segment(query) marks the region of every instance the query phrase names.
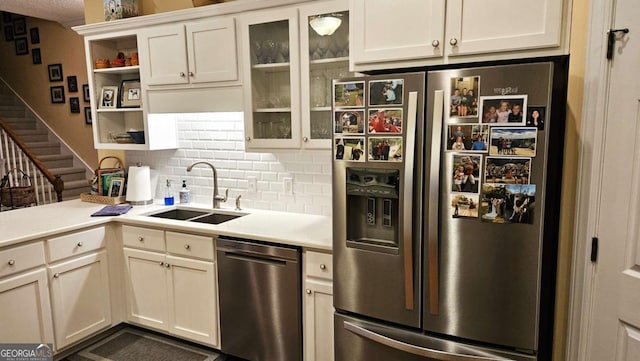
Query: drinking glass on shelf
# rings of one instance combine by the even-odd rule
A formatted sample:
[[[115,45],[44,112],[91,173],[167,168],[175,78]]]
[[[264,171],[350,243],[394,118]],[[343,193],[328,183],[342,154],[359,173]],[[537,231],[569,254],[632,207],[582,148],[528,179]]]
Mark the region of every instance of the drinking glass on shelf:
[[[255,64],[263,64],[265,59],[264,58],[264,50],[263,43],[260,41],[254,41],[253,43],[255,59]]]
[[[281,58],[282,59],[281,62],[285,63],[290,61],[289,56],[289,46],[288,42],[283,42],[279,44],[280,59]]]
[[[278,52],[278,48],[277,44],[274,40],[270,39],[268,39],[264,41],[263,46],[265,49],[265,59],[264,63],[275,63]]]

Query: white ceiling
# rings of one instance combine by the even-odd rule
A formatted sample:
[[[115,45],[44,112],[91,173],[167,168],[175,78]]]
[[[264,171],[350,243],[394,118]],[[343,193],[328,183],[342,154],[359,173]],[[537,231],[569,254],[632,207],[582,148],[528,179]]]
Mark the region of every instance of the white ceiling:
[[[0,10],[22,15],[58,22],[67,27],[84,24],[84,0],[0,0]]]

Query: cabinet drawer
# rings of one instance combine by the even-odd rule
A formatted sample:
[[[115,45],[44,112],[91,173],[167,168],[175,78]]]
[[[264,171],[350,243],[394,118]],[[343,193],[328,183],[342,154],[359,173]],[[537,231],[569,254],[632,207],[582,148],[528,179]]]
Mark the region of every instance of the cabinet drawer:
[[[166,231],[167,251],[171,253],[182,255],[210,260],[214,261],[214,242],[212,237],[199,236]]]
[[[46,241],[46,246],[48,253],[50,262],[55,261],[102,248],[106,246],[106,232],[105,227],[100,227],[50,239]]]
[[[165,251],[164,232],[165,231],[145,228],[124,225],[122,226],[123,240],[123,245],[126,246],[145,249],[161,251]]]
[[[306,251],[305,254],[305,266],[306,276],[316,277],[325,279],[332,280],[333,276],[333,272],[332,255],[326,253],[310,252]]]
[[[11,248],[0,251],[0,277],[2,277],[26,270],[37,266],[44,265],[45,261],[44,248],[43,242],[38,242],[30,244]]]

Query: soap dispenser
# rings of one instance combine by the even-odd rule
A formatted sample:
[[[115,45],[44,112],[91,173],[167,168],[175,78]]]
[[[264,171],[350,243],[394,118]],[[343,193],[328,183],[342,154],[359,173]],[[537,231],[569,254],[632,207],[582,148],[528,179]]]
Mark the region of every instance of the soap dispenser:
[[[166,179],[166,186],[164,200],[164,204],[167,205],[174,205],[174,197],[170,179]]]
[[[186,182],[186,180],[183,180],[182,186],[180,191],[179,192],[179,199],[181,204],[185,204],[189,203],[191,198],[190,191],[187,187]]]

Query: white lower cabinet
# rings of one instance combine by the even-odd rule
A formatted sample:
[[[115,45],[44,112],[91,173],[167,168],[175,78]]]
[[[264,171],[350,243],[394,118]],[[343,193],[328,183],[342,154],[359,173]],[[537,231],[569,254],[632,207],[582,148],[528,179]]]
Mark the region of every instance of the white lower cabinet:
[[[332,281],[332,256],[329,254],[306,251],[304,255],[305,271],[303,303],[304,303],[304,361],[330,361],[334,360],[333,292]]]
[[[124,253],[126,272],[125,278],[127,299],[127,320],[134,323],[159,330],[197,342],[219,348],[219,319],[216,268],[212,258],[203,260],[175,256],[170,254],[128,248],[124,248]],[[213,238],[170,232],[166,232],[168,252],[187,254],[193,250],[198,250],[194,257],[213,257]]]
[[[55,346],[58,350],[70,344],[80,340],[102,329],[111,325],[111,310],[109,280],[106,250],[75,258],[49,267],[49,275],[53,312],[55,339]]]
[[[46,269],[44,267],[25,273],[0,279],[0,319],[3,326],[0,329],[0,340],[4,343],[53,343],[53,331],[50,302],[48,293]]]

